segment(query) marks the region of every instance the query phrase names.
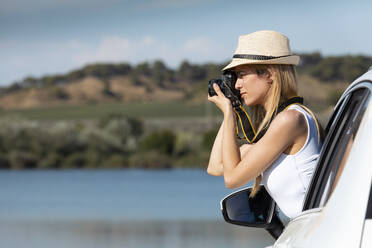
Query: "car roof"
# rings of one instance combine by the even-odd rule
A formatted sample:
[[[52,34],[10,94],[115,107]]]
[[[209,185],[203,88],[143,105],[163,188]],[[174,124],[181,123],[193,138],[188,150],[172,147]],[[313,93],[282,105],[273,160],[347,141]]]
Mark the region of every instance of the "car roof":
[[[336,109],[340,103],[341,101],[342,103],[341,99],[343,99],[351,90],[359,85],[359,84],[369,82],[367,83],[372,83],[372,66],[371,66],[366,73],[365,73],[356,79],[349,85],[340,98],[334,109]]]

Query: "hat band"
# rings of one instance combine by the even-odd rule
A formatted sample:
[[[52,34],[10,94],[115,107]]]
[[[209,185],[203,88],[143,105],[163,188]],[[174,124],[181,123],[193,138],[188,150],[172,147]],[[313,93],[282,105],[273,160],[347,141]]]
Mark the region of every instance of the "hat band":
[[[258,60],[267,60],[280,58],[285,57],[291,56],[293,55],[276,56],[267,56],[261,55],[245,54],[235,54],[234,53],[233,58],[245,59]]]

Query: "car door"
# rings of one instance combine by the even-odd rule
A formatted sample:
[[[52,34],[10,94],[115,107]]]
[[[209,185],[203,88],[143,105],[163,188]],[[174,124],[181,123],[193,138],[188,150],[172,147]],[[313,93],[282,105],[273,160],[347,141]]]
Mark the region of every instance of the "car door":
[[[361,248],[368,248],[372,247],[372,185],[371,183],[371,188],[370,190],[368,203],[365,220],[364,223],[362,241]]]
[[[372,87],[371,80],[362,80],[348,89],[339,102],[328,123],[326,130],[327,136],[322,149],[321,155],[304,203],[303,213],[289,222],[282,234],[273,247],[360,247],[363,234],[363,230],[371,182],[372,167],[368,159],[372,151],[372,110],[371,91]],[[368,74],[372,77],[372,71]]]

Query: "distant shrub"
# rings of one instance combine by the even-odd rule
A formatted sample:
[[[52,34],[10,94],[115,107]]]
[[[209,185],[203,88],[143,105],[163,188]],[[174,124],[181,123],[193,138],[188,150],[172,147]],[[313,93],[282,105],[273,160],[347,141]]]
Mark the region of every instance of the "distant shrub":
[[[135,118],[128,118],[121,116],[112,117],[103,122],[89,121],[62,121],[50,122],[33,121],[16,118],[0,118],[0,163],[0,169],[35,169],[94,168],[167,168],[176,166],[197,167],[204,164],[205,158],[201,143],[203,137],[191,132],[175,133],[169,130],[161,130],[143,135],[144,129],[143,121]]]
[[[137,86],[141,86],[145,84],[144,83],[140,78],[140,76],[133,72],[134,73],[129,74],[129,78],[128,76],[130,82],[135,85]]]
[[[57,98],[58,99],[62,100],[66,100],[70,98],[70,96],[63,88],[59,87],[53,87],[51,90],[51,95]]]
[[[311,75],[321,80],[328,81],[335,81],[339,80],[349,82],[351,82],[364,72],[366,72],[369,67],[372,63],[372,57],[360,56],[330,56],[321,60],[318,64],[314,65],[310,72]]]
[[[178,158],[172,163],[173,166],[181,168],[206,168],[208,161],[210,153],[205,151],[197,151]]]
[[[91,149],[89,149],[84,152],[85,161],[85,165],[84,168],[97,168],[101,167],[101,163],[103,159],[104,154],[97,152],[98,151]]]
[[[123,144],[128,137],[128,136],[132,136],[138,138],[143,134],[144,130],[144,125],[142,120],[138,118],[131,117],[127,117],[121,114],[110,113],[99,120],[98,124],[99,128],[104,129],[111,134],[112,134],[121,139]]]
[[[115,135],[107,133],[108,132],[101,132],[98,130],[92,130],[89,132],[85,133],[84,139],[84,143],[86,143],[86,148],[98,152],[99,154],[106,155],[114,153],[124,152],[124,146],[119,139],[121,137],[116,137]]]
[[[10,167],[13,169],[33,169],[37,167],[37,159],[32,153],[23,151],[19,151],[15,150],[16,151],[11,151],[9,155],[10,161]]]
[[[0,153],[0,169],[9,169],[11,168],[11,164],[7,156],[5,155],[7,154],[4,154]]]
[[[73,153],[64,159],[61,164],[62,165],[61,168],[82,168],[86,166],[86,159],[84,155],[85,154],[79,153]]]
[[[109,80],[103,79],[104,86],[102,90],[102,94],[106,95],[104,96],[113,97],[118,97],[111,89],[111,85]]]
[[[193,65],[191,64],[187,61],[183,61],[180,65],[178,70],[177,72],[177,76],[179,79],[188,80],[201,80],[205,79],[208,74],[211,70],[210,65],[207,67],[209,67],[208,70],[203,66],[197,65]]]
[[[140,145],[141,145],[142,150],[147,151],[158,151],[164,154],[170,155],[173,153],[175,145],[176,137],[176,136],[172,131],[166,130],[164,131],[160,131],[151,133],[144,137]]]
[[[200,139],[197,135],[189,133],[182,132],[182,133],[177,134],[176,139],[174,151],[174,153],[177,157],[186,156],[191,153],[197,153],[200,146]]]
[[[218,132],[218,130],[209,130],[203,134],[202,143],[203,148],[207,150],[211,150],[213,146],[213,144]]]
[[[122,154],[114,154],[105,159],[101,162],[101,166],[104,168],[121,168],[128,167],[128,159]]]
[[[37,165],[37,167],[41,169],[52,168],[57,169],[55,168],[60,168],[63,160],[63,157],[55,152],[48,152],[45,157],[41,158]]]
[[[158,169],[170,168],[172,164],[172,159],[171,161],[170,157],[153,150],[154,151],[139,151],[136,153],[130,156],[128,162],[129,167],[134,168]]]
[[[86,149],[86,144],[80,139],[79,135],[72,130],[69,131],[71,132],[62,133],[58,135],[55,135],[54,138],[56,138],[52,144],[54,150],[63,156],[67,156],[74,153],[84,151],[85,147]]]
[[[141,136],[143,134],[144,130],[144,125],[143,121],[137,118],[128,117],[127,120],[127,121],[129,125],[131,135],[132,135],[137,138]]]
[[[148,62],[144,62],[139,64],[133,69],[132,73],[134,73],[136,75],[150,76],[152,75],[152,71],[150,67],[150,64]]]

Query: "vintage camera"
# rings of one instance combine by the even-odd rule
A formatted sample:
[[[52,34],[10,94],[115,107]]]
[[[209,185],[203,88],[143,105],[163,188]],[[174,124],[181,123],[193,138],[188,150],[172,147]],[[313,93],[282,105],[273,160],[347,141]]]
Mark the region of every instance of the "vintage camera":
[[[235,107],[240,106],[241,102],[240,91],[235,89],[235,84],[237,80],[237,77],[235,72],[229,70],[224,72],[221,78],[222,79],[212,79],[209,81],[208,90],[209,96],[212,96],[217,95],[213,87],[213,84],[216,83],[219,87],[224,95],[230,100],[234,108]]]

